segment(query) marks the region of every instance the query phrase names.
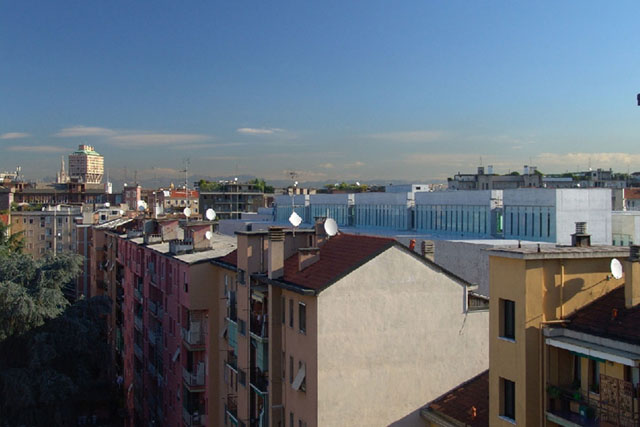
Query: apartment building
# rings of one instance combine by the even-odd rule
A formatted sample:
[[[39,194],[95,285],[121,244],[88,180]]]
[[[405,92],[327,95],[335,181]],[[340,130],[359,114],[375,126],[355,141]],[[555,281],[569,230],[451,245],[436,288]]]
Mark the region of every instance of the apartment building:
[[[223,305],[219,311],[219,353],[226,357],[219,365],[220,391],[220,418],[209,421],[214,425],[286,426],[381,425],[415,425],[420,423],[420,408],[429,400],[487,368],[488,302],[471,294],[469,284],[409,251],[392,239],[344,234],[328,237],[320,221],[313,229],[295,230],[272,227],[269,231],[237,232],[237,251],[213,261],[224,281],[216,295]]]
[[[11,211],[11,225],[10,232],[13,234],[21,232],[24,240],[25,252],[36,258],[42,257],[47,253],[56,253],[76,250],[76,218],[82,218],[81,206],[49,206],[40,211]]]
[[[545,415],[548,425],[588,425],[635,426],[640,423],[640,411],[638,403],[638,393],[640,382],[640,336],[638,329],[640,320],[640,246],[632,246],[630,258],[623,260],[624,270],[624,285],[606,293],[568,317],[565,322],[547,325],[544,329],[544,372],[546,380],[545,395]]]
[[[628,258],[629,249],[615,246],[591,246],[584,224],[577,224],[571,246],[549,246],[494,249],[490,251],[490,355],[489,388],[490,403],[489,424],[493,426],[539,426],[552,419],[547,416],[545,399],[547,380],[554,384],[559,379],[571,373],[559,371],[559,357],[556,351],[545,351],[545,328],[565,325],[570,328],[570,316],[600,297],[609,293],[631,279],[628,269],[626,278],[616,279],[611,272],[612,258]],[[545,372],[549,372],[549,378],[545,377]],[[547,346],[554,344],[547,340]]]
[[[258,209],[265,206],[265,194],[261,192],[257,185],[248,183],[230,182],[225,182],[219,184],[215,191],[200,191],[199,205],[202,213],[210,208],[215,210],[218,219],[237,219],[241,218],[242,213],[251,212],[257,212]]]
[[[185,208],[188,207],[191,209],[193,217],[202,217],[199,207],[199,192],[195,190],[187,190],[183,189],[178,189],[160,190],[155,193],[155,199],[154,204],[158,204],[153,208],[159,210],[158,214],[182,214]]]
[[[216,368],[222,360],[216,345],[219,327],[217,313],[220,298],[214,288],[224,279],[216,277],[216,272],[210,260],[227,254],[236,248],[234,238],[212,233],[212,225],[195,222],[180,225],[177,220],[144,222],[137,231],[129,230],[126,235],[118,235],[117,261],[118,277],[124,292],[122,305],[123,341],[123,377],[129,425],[165,425],[170,426],[217,425],[207,420],[223,419],[218,410],[217,384],[221,381]]]

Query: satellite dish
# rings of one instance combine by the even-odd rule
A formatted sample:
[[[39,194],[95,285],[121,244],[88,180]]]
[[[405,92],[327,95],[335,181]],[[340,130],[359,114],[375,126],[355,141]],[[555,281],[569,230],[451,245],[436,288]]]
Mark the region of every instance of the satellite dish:
[[[110,206],[110,203],[108,202],[107,202],[103,205],[107,208],[111,207]]]
[[[289,220],[289,221],[294,227],[298,227],[302,222],[302,219],[295,211],[290,215]]]
[[[619,260],[615,258],[611,260],[610,268],[612,276],[616,279],[618,279],[622,278],[623,274],[623,270],[622,265]]]
[[[207,220],[211,221],[215,219],[216,218],[216,214],[214,210],[210,208],[208,210],[207,208],[205,215],[207,219]]]
[[[124,215],[124,210],[119,210],[119,214],[122,215]]]
[[[334,236],[337,234],[338,230],[338,226],[335,220],[331,218],[329,218],[325,221],[324,226],[325,232],[326,232],[328,236]]]
[[[183,214],[188,218],[191,214],[192,213],[190,208],[188,207],[187,207],[183,210]]]
[[[138,206],[138,210],[141,211],[145,211],[147,208],[147,204],[143,200],[139,200],[137,204]]]
[[[211,240],[212,236],[213,235],[211,231],[206,231],[205,236],[207,240]]]
[[[361,185],[359,181],[356,181],[356,185],[359,186]]]

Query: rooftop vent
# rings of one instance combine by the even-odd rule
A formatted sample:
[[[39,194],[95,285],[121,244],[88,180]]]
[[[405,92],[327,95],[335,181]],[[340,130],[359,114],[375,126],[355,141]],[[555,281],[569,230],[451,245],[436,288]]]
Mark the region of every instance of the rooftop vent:
[[[587,247],[591,246],[590,243],[590,236],[587,232],[587,222],[576,222],[576,232],[570,236],[572,236],[572,246],[577,247]]]
[[[277,242],[284,241],[285,236],[283,227],[269,227],[268,233],[270,242],[271,241]]]

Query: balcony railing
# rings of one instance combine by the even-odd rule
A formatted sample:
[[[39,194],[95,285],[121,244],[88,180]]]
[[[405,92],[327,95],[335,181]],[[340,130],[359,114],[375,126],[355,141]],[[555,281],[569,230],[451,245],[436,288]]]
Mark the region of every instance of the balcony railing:
[[[633,425],[638,425],[640,420],[637,396],[631,383],[602,374],[600,378],[600,393],[594,393],[590,392],[586,395],[579,390],[572,390],[568,387],[549,386],[547,390],[548,402],[547,419],[562,425],[572,424],[585,426],[618,425],[622,426]],[[602,396],[608,396],[607,401],[602,400]]]
[[[137,315],[134,315],[134,324],[136,328],[140,331],[142,331],[143,327],[143,322],[142,317],[138,317]]]
[[[254,367],[251,372],[250,378],[251,384],[255,389],[261,393],[266,394],[268,391],[268,379],[267,375],[258,369]]]
[[[148,308],[151,313],[155,315],[157,315],[157,304],[153,301],[149,299],[148,300]]]
[[[141,360],[143,360],[143,352],[142,348],[135,343],[134,344],[134,352],[137,357]]]
[[[153,376],[156,376],[157,374],[157,369],[155,365],[150,361],[149,363],[148,361],[147,368],[148,372]]]
[[[229,395],[226,400],[225,409],[228,415],[229,415],[234,418],[234,419],[237,423],[238,418],[237,411],[237,400],[236,396]]]
[[[190,411],[183,407],[183,420],[187,426],[201,426],[206,425],[206,415],[201,414],[197,411]]]
[[[258,338],[263,339],[263,340],[268,338],[268,325],[266,321],[260,320],[260,321],[255,318],[252,318],[251,323],[251,334]]]
[[[142,302],[143,296],[142,297],[142,292],[136,288],[134,288],[134,296],[137,301]]]
[[[197,373],[193,373],[188,370],[183,366],[183,378],[186,385],[192,388],[199,388],[204,387],[205,381],[204,366],[201,364],[202,368],[198,369]]]
[[[204,346],[205,343],[204,338],[204,334],[202,328],[202,324],[199,322],[191,322],[189,329],[182,328],[182,337],[185,343],[191,346]]]
[[[227,357],[225,362],[228,366],[237,371],[237,355],[232,351],[228,351],[227,353]]]

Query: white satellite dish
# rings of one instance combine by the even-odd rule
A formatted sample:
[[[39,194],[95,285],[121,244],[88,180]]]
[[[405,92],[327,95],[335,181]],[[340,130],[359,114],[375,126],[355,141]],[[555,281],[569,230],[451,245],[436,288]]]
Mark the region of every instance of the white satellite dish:
[[[611,260],[610,267],[611,272],[612,276],[616,279],[618,279],[622,278],[623,274],[623,270],[622,265],[619,260],[615,258]]]
[[[329,218],[325,221],[324,226],[325,232],[326,232],[328,236],[334,236],[337,234],[338,230],[338,226],[335,220],[331,218]]]
[[[122,210],[119,210],[119,214],[122,215],[124,215],[125,211],[124,213],[124,210],[120,209]]]
[[[358,186],[360,186],[361,185],[359,181],[357,181],[356,184]]]
[[[108,202],[107,202],[103,205],[107,208],[111,207],[110,206],[110,203]]]
[[[183,214],[188,218],[191,214],[192,213],[190,208],[188,207],[187,207],[183,210]]]
[[[289,220],[289,221],[294,227],[298,227],[302,222],[302,219],[295,211],[290,215]]]
[[[142,200],[141,200],[137,202],[139,212],[140,211],[145,211],[147,208],[147,203]]]
[[[207,220],[212,221],[216,218],[216,214],[214,210],[210,208],[208,210],[207,208],[205,215],[207,219]]]
[[[214,234],[210,231],[206,231],[205,236],[207,240],[211,240],[211,239],[213,235]]]

